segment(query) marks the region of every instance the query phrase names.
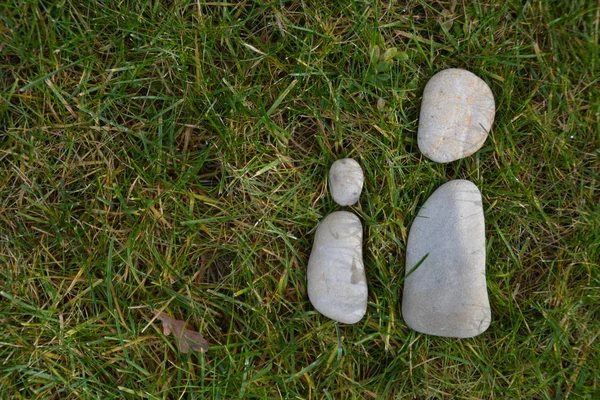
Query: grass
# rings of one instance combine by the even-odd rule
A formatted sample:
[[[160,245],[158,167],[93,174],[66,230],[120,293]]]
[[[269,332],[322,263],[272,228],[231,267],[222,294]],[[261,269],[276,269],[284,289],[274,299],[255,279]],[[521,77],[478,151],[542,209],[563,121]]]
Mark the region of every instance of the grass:
[[[596,1],[425,2],[303,1],[258,2],[148,1],[80,1],[4,0],[0,5],[0,266],[0,398],[23,399],[95,398],[168,399],[199,398],[378,399],[409,398],[596,398],[600,392],[600,311],[600,206],[600,88],[599,7]],[[462,340],[425,336],[408,329],[400,313],[407,232],[420,206],[439,185],[453,178],[471,179],[483,192],[486,221],[487,277],[493,316],[491,328],[477,338]],[[328,193],[325,176],[332,161],[344,157],[357,158],[366,173],[366,186],[356,211],[365,225],[364,251],[370,292],[367,315],[355,326],[340,325],[316,313],[307,300],[305,271],[317,222],[336,207]],[[496,120],[486,145],[475,155],[451,164],[436,164],[422,157],[416,145],[419,106],[424,85],[435,72],[448,67],[468,68],[488,82],[497,98]],[[182,354],[152,318],[152,310],[163,310],[206,335],[212,346],[207,354]],[[378,64],[377,50],[398,49],[395,59]]]

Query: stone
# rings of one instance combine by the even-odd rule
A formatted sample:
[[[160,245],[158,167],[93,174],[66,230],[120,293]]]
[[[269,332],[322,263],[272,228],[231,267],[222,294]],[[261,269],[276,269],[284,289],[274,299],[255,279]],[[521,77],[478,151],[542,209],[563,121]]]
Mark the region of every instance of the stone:
[[[484,217],[481,193],[472,182],[465,180],[453,180],[439,187],[422,206],[410,229],[406,252],[406,277],[404,287],[402,308],[403,318],[409,327],[421,333],[445,337],[466,338],[478,335],[487,329],[491,321],[491,311],[487,291],[485,269],[486,258]]]
[[[316,230],[313,247],[309,258],[307,276],[307,286],[308,296],[315,309],[327,317],[339,322],[350,324],[358,322],[364,315],[366,311],[368,291],[362,253],[362,242],[363,232],[362,225],[358,217],[352,213],[344,211],[338,211],[330,214],[322,220]]]
[[[420,113],[417,139],[420,151],[428,158],[436,162],[445,163],[457,160],[471,155],[482,147],[487,137],[493,123],[495,114],[495,103],[493,93],[485,81],[468,71],[461,69],[446,69],[434,75],[428,82],[424,90]]]
[[[363,172],[358,162],[350,158],[336,160],[330,168],[329,177],[330,188],[332,196],[335,202],[342,206],[347,206],[352,205],[358,202],[362,189],[364,181],[364,177]]]

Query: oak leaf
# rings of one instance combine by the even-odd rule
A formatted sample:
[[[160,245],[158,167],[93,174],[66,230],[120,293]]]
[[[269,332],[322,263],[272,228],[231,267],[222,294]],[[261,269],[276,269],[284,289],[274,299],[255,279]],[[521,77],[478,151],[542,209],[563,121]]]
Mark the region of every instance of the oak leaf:
[[[204,352],[208,351],[209,345],[208,341],[205,340],[203,335],[190,329],[185,328],[185,322],[181,320],[175,319],[164,313],[156,311],[154,313],[156,318],[162,322],[163,329],[163,333],[167,336],[173,333],[179,348],[182,353],[187,354],[190,349],[197,351]]]

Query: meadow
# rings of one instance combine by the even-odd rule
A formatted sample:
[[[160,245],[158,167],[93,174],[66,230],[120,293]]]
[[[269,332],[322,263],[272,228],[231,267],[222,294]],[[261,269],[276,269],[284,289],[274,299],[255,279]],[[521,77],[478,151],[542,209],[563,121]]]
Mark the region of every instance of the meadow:
[[[412,398],[501,399],[591,399],[600,397],[600,40],[600,4],[596,1],[436,1],[242,1],[156,0],[86,1],[2,0],[0,8],[0,399],[389,399]],[[492,311],[492,326],[479,337],[458,340],[419,334],[406,326],[400,314],[408,231],[421,205],[438,186],[452,179],[469,179],[482,191],[486,223],[487,281]],[[364,253],[369,292],[367,315],[355,325],[338,324],[315,312],[306,295],[306,268],[316,225],[327,214],[338,209],[327,189],[327,171],[335,159],[356,158],[365,172],[365,187],[359,203],[349,209],[360,216],[364,229]],[[447,164],[432,163],[419,152],[416,138],[422,91],[430,76],[445,68],[466,68],[487,81],[496,99],[496,119],[484,147],[471,157]],[[164,334],[155,310],[181,320],[211,343],[208,351],[182,353],[173,337]]]

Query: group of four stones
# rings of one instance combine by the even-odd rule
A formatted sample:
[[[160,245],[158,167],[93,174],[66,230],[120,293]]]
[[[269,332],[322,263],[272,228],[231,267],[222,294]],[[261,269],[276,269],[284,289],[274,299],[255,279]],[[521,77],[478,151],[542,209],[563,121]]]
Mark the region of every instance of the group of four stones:
[[[487,329],[491,321],[491,311],[488,298],[485,273],[485,228],[481,192],[472,182],[465,180],[453,180],[440,186],[422,206],[410,229],[406,250],[405,278],[401,313],[407,325],[416,331],[437,336],[464,338],[479,335]],[[494,119],[495,107],[494,98],[490,88],[483,80],[468,71],[460,69],[448,69],[435,74],[425,87],[419,120],[418,145],[421,152],[429,159],[443,163],[454,161],[471,155],[483,146]],[[350,211],[335,211],[321,221],[316,231],[307,271],[308,296],[315,309],[327,317],[343,323],[352,324],[360,321],[366,312],[368,291],[362,253],[363,227],[358,217]],[[332,197],[340,206],[349,206],[358,202],[364,180],[363,172],[357,161],[347,158],[335,162],[330,168],[329,181]]]

